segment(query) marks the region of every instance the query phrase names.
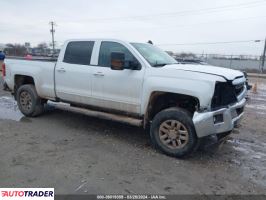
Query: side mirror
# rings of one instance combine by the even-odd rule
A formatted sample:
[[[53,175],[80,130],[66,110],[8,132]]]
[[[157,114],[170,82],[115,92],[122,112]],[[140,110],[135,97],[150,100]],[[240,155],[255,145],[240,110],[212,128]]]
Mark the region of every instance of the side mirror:
[[[111,55],[111,69],[114,70],[122,70],[124,69],[125,61],[125,55],[124,53],[116,52],[112,52]]]

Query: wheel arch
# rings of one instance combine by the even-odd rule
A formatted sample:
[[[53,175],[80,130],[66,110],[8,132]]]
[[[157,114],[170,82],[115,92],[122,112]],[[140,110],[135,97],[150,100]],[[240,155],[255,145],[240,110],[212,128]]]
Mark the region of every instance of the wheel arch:
[[[200,102],[198,98],[194,96],[187,95],[178,93],[167,92],[157,91],[153,91],[150,96],[149,99],[148,103],[144,116],[144,128],[146,128],[149,123],[154,117],[157,113],[165,109],[172,107],[179,107],[187,110],[193,116],[194,112],[198,110],[200,107]]]
[[[33,77],[32,76],[17,74],[14,77],[14,91],[15,95],[19,87],[26,84],[31,84],[35,86],[35,81]],[[16,99],[16,94],[15,96]]]

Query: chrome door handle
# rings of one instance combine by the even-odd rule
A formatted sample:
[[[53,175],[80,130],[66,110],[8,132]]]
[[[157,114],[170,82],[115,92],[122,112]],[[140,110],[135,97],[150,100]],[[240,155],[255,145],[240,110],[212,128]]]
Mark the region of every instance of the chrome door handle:
[[[65,72],[67,71],[63,68],[58,69],[56,70],[61,73]]]
[[[103,76],[105,75],[101,72],[97,72],[92,75],[96,76]]]

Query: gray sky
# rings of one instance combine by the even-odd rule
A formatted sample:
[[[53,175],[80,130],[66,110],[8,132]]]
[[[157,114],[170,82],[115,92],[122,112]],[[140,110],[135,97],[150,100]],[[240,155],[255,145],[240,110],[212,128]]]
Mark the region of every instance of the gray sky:
[[[130,41],[135,41],[144,42],[151,40],[156,44],[172,44],[206,42],[236,41],[262,39],[266,38],[266,0],[186,0],[184,1],[178,0],[75,0],[71,1],[63,0],[0,0],[1,9],[0,13],[0,43],[18,43],[31,42],[32,46],[40,42],[50,42],[51,38],[49,31],[49,21],[54,20],[57,24],[55,37],[59,45],[63,43],[65,39],[99,37],[124,39]],[[263,48],[263,42],[250,42],[246,43],[199,45],[162,45],[161,48],[178,52],[211,53],[234,54],[252,54],[261,55]]]

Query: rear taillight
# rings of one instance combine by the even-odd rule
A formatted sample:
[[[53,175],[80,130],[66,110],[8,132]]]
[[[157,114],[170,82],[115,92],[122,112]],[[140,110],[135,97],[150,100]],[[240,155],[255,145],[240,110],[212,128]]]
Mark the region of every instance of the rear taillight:
[[[5,77],[6,75],[6,67],[4,62],[2,65],[2,76]]]

